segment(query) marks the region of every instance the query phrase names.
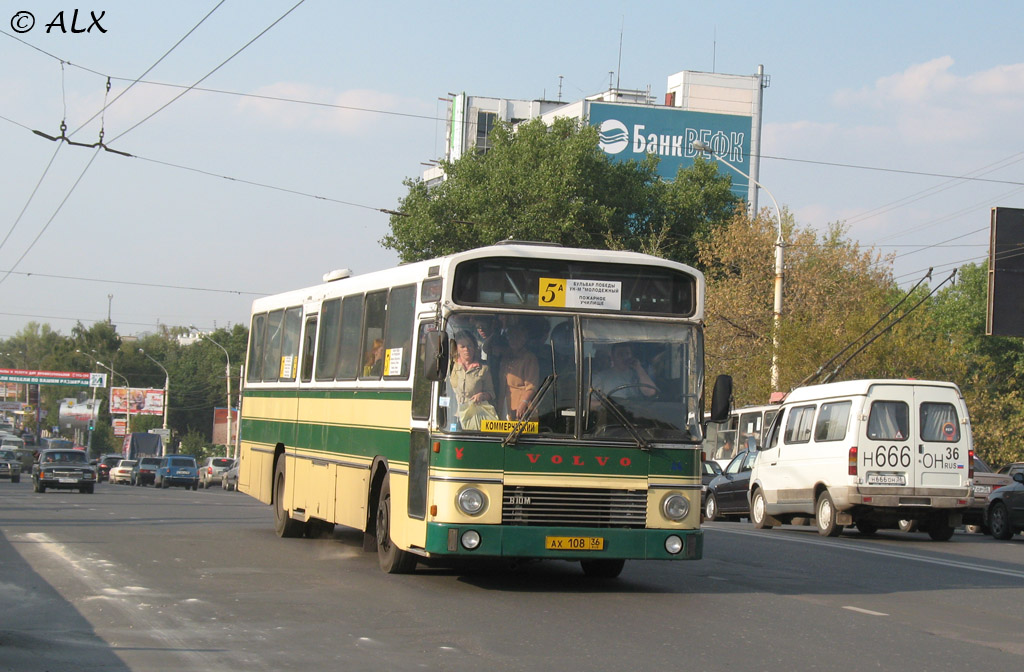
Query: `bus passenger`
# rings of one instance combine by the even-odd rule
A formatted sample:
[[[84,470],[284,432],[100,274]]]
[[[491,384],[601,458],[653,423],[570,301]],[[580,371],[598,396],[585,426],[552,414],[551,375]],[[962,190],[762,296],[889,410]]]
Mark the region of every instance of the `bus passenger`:
[[[479,361],[479,350],[476,340],[470,332],[463,330],[455,334],[456,348],[456,355],[449,379],[449,383],[457,405],[455,412],[463,429],[480,430],[480,421],[484,419],[497,419],[497,414],[492,404],[495,398],[493,383],[489,367]]]
[[[503,409],[508,420],[518,420],[523,418],[540,382],[540,372],[537,357],[526,348],[527,334],[523,327],[517,324],[510,327],[507,333],[508,351],[502,358],[500,381],[504,389]]]

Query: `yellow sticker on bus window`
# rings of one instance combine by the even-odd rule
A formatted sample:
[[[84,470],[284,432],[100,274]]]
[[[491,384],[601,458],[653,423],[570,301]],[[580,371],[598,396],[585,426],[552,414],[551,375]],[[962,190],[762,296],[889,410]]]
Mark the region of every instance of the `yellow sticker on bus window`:
[[[566,279],[546,278],[539,278],[539,285],[538,305],[544,307],[552,307],[565,308]]]
[[[519,424],[517,421],[499,420],[481,420],[481,431],[485,432],[504,433],[509,433]],[[522,433],[529,433],[534,434],[539,433],[539,422],[534,421],[532,422],[526,422]]]

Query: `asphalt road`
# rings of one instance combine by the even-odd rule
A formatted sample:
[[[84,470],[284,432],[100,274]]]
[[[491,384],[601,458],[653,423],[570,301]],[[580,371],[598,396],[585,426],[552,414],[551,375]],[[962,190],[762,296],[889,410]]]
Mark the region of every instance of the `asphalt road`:
[[[926,535],[883,532],[869,539],[851,531],[836,539],[822,539],[809,526],[756,531],[746,522],[708,524],[703,561],[678,563],[631,562],[618,580],[587,580],[576,563],[550,562],[519,566],[423,567],[414,575],[388,576],[379,570],[375,555],[361,551],[361,534],[342,527],[324,539],[277,539],[272,530],[272,510],[239,493],[99,485],[94,495],[57,491],[35,494],[27,481],[0,486],[0,669],[32,672],[74,670],[246,670],[736,670],[1009,670],[1024,667],[1024,536],[1007,543],[959,532],[947,543],[931,542]]]

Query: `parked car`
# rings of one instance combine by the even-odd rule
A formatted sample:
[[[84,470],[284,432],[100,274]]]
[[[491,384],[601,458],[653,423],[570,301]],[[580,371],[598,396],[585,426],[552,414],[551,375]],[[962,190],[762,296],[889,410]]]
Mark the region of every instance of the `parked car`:
[[[1016,472],[1013,476],[1013,484],[998,489],[990,495],[986,512],[985,522],[994,538],[1002,540],[1009,540],[1014,533],[1024,531],[1024,472]]]
[[[62,489],[77,489],[82,493],[93,494],[97,478],[95,469],[91,466],[84,451],[71,449],[52,449],[41,451],[37,460],[33,466],[32,476],[35,493],[44,493],[47,488]]]
[[[16,451],[9,449],[0,449],[0,478],[9,479],[12,483],[16,483],[20,482],[22,467],[21,459]]]
[[[180,486],[197,490],[199,481],[196,462],[193,456],[173,455],[162,458],[156,471],[154,486],[164,489],[173,486]]]
[[[703,460],[702,471],[702,487],[701,502],[702,510],[705,503],[709,485],[714,478],[722,473],[722,468],[715,460]]]
[[[1007,475],[1012,477],[1016,473],[1020,472],[1024,472],[1024,462],[1015,462],[1006,465],[999,469],[998,473]]]
[[[138,462],[135,460],[121,459],[116,466],[110,469],[109,476],[109,480],[111,484],[131,484],[132,474],[134,467]]]
[[[200,485],[204,488],[209,488],[211,483],[220,483],[222,474],[228,470],[234,462],[233,459],[225,457],[209,457],[204,459],[199,468],[199,475]]]
[[[973,503],[964,513],[963,520],[967,531],[972,533],[977,532],[987,534],[988,530],[984,523],[985,513],[988,503],[989,495],[998,489],[1012,484],[1013,480],[1009,475],[996,473],[979,456],[974,456]]]
[[[35,434],[31,432],[24,432],[21,437],[23,440],[26,446],[30,445],[34,445],[38,442]]]
[[[748,492],[753,465],[759,453],[756,449],[747,448],[735,456],[724,469],[722,474],[713,479],[709,485],[704,508],[705,518],[709,520],[732,518],[749,517]]]
[[[123,457],[121,454],[103,454],[97,462],[97,471],[98,481],[108,480],[110,470],[118,464]]]
[[[131,479],[131,483],[136,486],[143,486],[149,484],[154,484],[157,469],[161,463],[161,458],[152,456],[142,456],[133,468]]]
[[[234,459],[232,466],[226,471],[221,474],[221,487],[226,490],[231,491],[237,490],[238,484],[239,462]]]

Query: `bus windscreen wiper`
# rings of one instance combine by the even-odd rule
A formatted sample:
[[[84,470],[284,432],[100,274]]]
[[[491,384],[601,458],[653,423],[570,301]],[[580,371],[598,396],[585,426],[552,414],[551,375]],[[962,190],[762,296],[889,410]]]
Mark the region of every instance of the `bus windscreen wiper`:
[[[644,450],[648,450],[648,445],[645,439],[641,435],[635,424],[630,421],[613,400],[601,390],[590,386],[590,393],[596,396],[601,403],[622,425],[627,430],[637,443],[638,448]]]
[[[502,446],[514,445],[528,424],[528,419],[532,414],[544,396],[551,387],[556,378],[556,374],[551,373],[544,379],[523,415],[516,423],[510,432],[502,442]]]

